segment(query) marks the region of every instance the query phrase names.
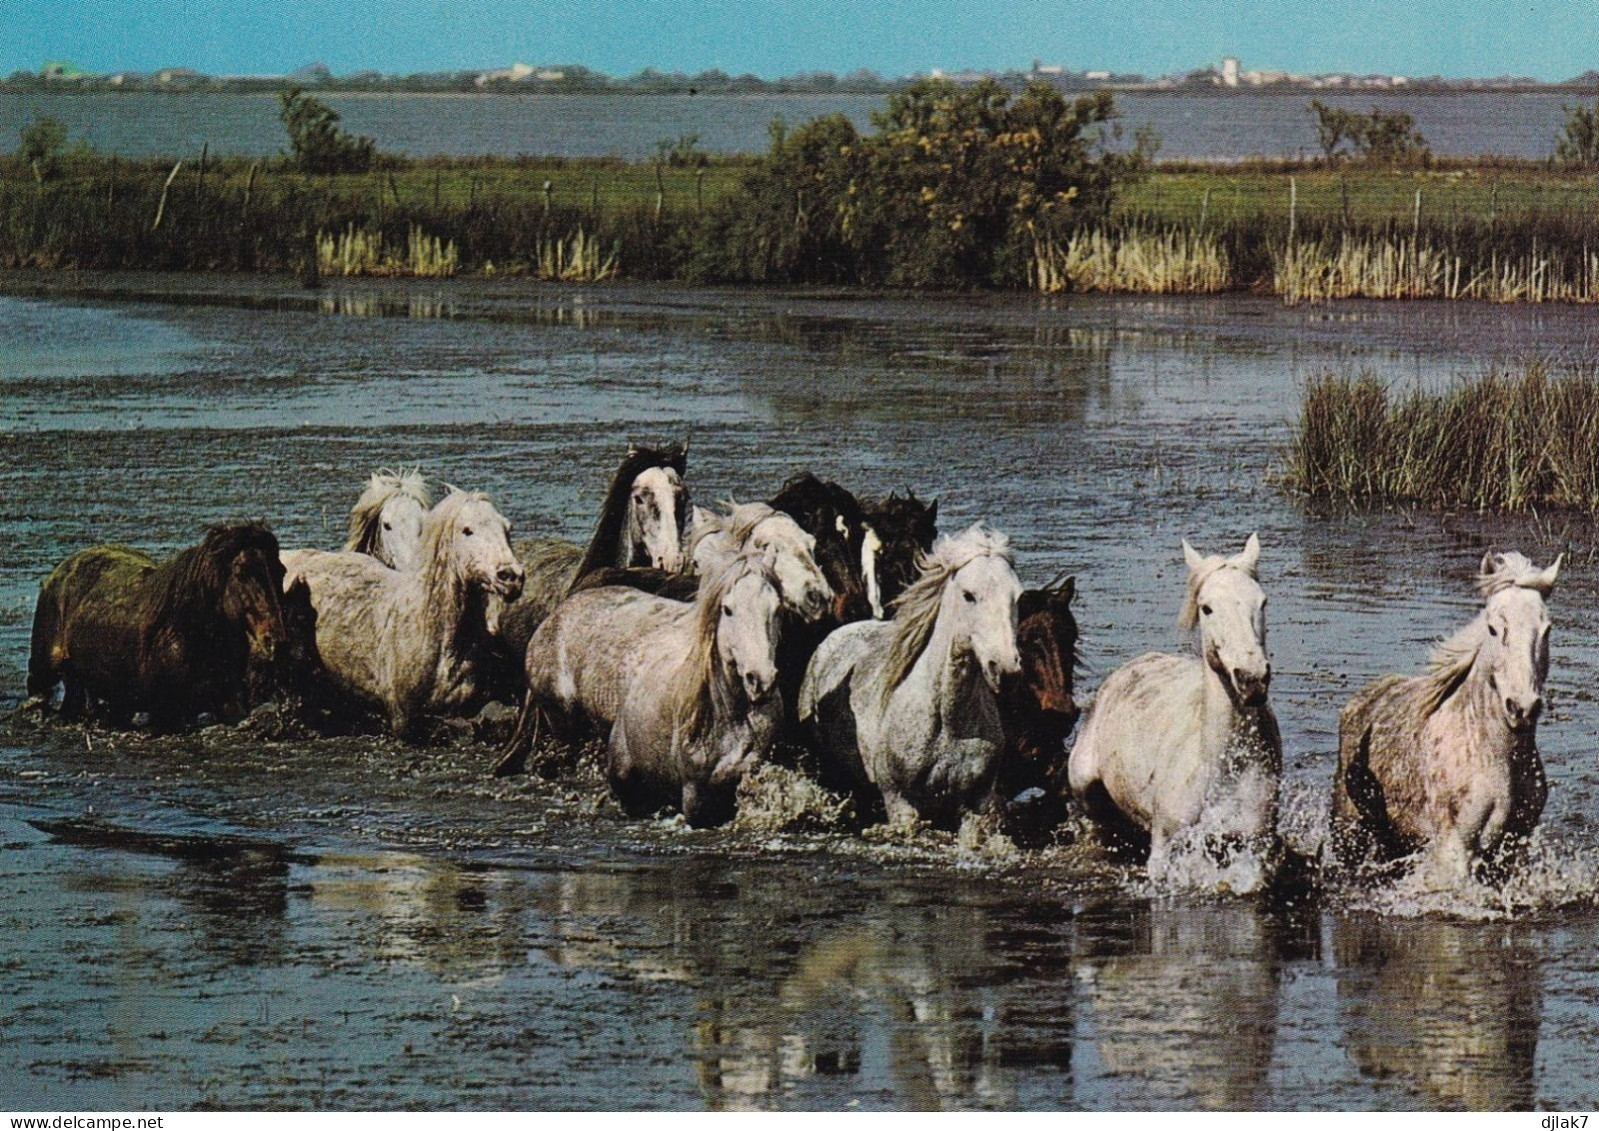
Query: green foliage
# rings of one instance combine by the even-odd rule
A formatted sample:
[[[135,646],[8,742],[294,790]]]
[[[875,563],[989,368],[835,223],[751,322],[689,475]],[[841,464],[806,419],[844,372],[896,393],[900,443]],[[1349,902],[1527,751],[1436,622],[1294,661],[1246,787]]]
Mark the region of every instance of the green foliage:
[[[59,120],[49,117],[40,117],[20,131],[19,157],[41,180],[51,178],[57,171],[59,161],[66,147],[68,128]]]
[[[1394,165],[1425,164],[1430,154],[1424,138],[1415,130],[1413,116],[1401,111],[1383,111],[1374,107],[1367,115],[1328,106],[1318,100],[1312,100],[1309,107],[1316,117],[1318,142],[1328,163],[1333,163],[1340,154],[1340,148],[1346,141],[1355,156],[1371,163]]]
[[[1033,240],[1106,215],[1117,187],[1146,167],[1148,142],[1131,153],[1108,152],[1101,131],[1115,119],[1113,100],[1104,91],[1068,103],[1054,87],[1035,83],[1016,96],[989,80],[965,87],[926,78],[889,97],[887,108],[873,117],[874,133],[863,135],[843,116],[822,117],[792,131],[776,123],[769,152],[737,191],[716,208],[690,270],[699,277],[769,281],[845,281],[913,287],[1020,284],[1031,261]]]
[[[370,138],[350,135],[338,127],[340,116],[330,107],[296,87],[280,93],[280,117],[288,133],[294,161],[302,171],[309,173],[362,173],[371,168],[374,157],[374,141]]]
[[[1562,107],[1568,116],[1560,134],[1557,138],[1554,157],[1557,163],[1591,169],[1599,166],[1599,102],[1592,109],[1576,106]]]

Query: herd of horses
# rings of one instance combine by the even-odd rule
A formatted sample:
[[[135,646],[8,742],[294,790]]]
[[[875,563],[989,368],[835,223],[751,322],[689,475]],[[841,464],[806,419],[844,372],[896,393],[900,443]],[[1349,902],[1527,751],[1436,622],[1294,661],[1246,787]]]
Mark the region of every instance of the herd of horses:
[[[283,549],[260,523],[218,527],[165,563],[123,546],[98,546],[69,556],[41,583],[26,683],[30,703],[48,709],[61,685],[60,715],[170,731],[206,717],[232,722],[271,696],[336,705],[324,717],[381,717],[395,736],[417,739],[436,716],[471,716],[493,700],[516,705],[518,720],[494,773],[522,773],[541,733],[573,745],[598,739],[613,794],[631,816],[678,809],[693,826],[722,824],[736,813],[739,782],[764,761],[785,760],[853,798],[863,819],[954,826],[972,812],[1003,822],[1019,811],[1055,824],[1079,808],[1114,842],[1146,851],[1151,878],[1163,879],[1183,852],[1252,862],[1235,891],[1269,887],[1285,856],[1276,821],[1283,743],[1268,699],[1271,679],[1257,536],[1232,556],[1206,556],[1183,542],[1188,575],[1178,623],[1196,638],[1192,655],[1141,655],[1102,683],[1080,726],[1073,682],[1078,640],[1072,576],[1024,590],[1006,536],[982,524],[939,537],[936,505],[907,492],[868,502],[811,473],[796,474],[770,499],[711,510],[689,505],[686,448],[631,447],[615,471],[588,546],[547,538],[512,542],[510,525],[484,494],[450,488],[434,503],[420,474],[376,472],[352,509],[345,550]],[[1381,677],[1343,709],[1325,866],[1347,876],[1393,875],[1416,863],[1447,885],[1499,875],[1538,822],[1548,789],[1535,739],[1548,663],[1547,605],[1561,561],[1541,570],[1514,552],[1485,555],[1478,580],[1483,610],[1433,652],[1426,675]]]

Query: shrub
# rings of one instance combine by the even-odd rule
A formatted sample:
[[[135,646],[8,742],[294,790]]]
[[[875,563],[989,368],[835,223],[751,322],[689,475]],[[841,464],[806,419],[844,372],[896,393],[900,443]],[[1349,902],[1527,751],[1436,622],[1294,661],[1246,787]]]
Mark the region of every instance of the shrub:
[[[371,138],[350,135],[338,127],[339,114],[321,101],[305,94],[299,87],[280,93],[280,117],[286,128],[294,161],[302,171],[309,173],[363,173],[372,167],[376,145]]]
[[[1599,167],[1599,102],[1591,110],[1580,106],[1564,107],[1567,117],[1561,133],[1557,138],[1554,157],[1558,163],[1586,168]]]
[[[40,117],[21,130],[18,154],[21,160],[30,167],[40,180],[48,179],[56,173],[60,158],[66,146],[68,128],[59,120],[49,117]]]

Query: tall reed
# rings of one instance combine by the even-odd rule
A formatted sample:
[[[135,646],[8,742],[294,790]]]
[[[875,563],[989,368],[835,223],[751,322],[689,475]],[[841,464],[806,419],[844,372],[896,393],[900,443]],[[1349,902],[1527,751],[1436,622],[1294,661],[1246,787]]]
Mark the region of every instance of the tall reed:
[[[1030,287],[1045,294],[1063,291],[1170,294],[1175,293],[1209,293],[1224,290],[1231,280],[1227,253],[1212,235],[1176,228],[1155,231],[1133,228],[1119,232],[1096,228],[1074,232],[1064,243],[1043,238],[1034,239],[1032,259],[1027,268]]]
[[[1400,394],[1369,373],[1355,376],[1328,374],[1312,379],[1305,388],[1299,420],[1283,453],[1282,486],[1295,494],[1340,506],[1365,507],[1397,504],[1517,511],[1539,506],[1599,512],[1599,376],[1587,369],[1555,373],[1544,363],[1533,363],[1518,372],[1491,372],[1432,393],[1417,388]]]

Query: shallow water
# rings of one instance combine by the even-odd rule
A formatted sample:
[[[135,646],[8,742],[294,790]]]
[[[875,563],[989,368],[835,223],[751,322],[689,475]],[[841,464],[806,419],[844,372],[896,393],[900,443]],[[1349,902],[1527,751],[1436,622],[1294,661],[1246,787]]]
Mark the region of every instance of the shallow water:
[[[338,284],[315,293],[273,279],[12,276],[0,285],[0,709],[20,699],[34,588],[73,548],[113,539],[170,552],[222,518],[266,516],[285,545],[335,545],[357,486],[373,466],[419,463],[430,477],[488,490],[520,531],[585,539],[607,475],[628,440],[691,436],[690,484],[698,500],[769,495],[789,472],[811,466],[868,495],[906,486],[939,498],[944,530],[984,517],[1013,536],[1024,582],[1076,571],[1088,691],[1123,658],[1175,644],[1182,539],[1229,552],[1259,530],[1286,769],[1284,826],[1309,851],[1319,836],[1341,702],[1368,677],[1418,666],[1428,643],[1470,615],[1469,577],[1486,545],[1519,546],[1540,562],[1574,550],[1555,597],[1550,706],[1539,735],[1553,790],[1531,866],[1491,900],[1300,898],[1287,907],[1158,890],[1085,846],[1015,853],[949,836],[687,830],[675,823],[623,821],[591,772],[496,783],[490,748],[466,742],[412,750],[379,738],[303,742],[214,729],[167,741],[13,721],[0,735],[0,876],[10,889],[0,954],[14,1006],[0,1020],[0,1106],[923,1107],[1591,1107],[1599,1035],[1594,794],[1596,623],[1592,527],[1556,520],[1486,523],[1468,516],[1317,517],[1282,499],[1267,481],[1305,377],[1330,367],[1434,384],[1522,354],[1592,357],[1593,321],[1565,308],[1359,304],[1286,310],[1264,299],[1056,300],[484,284]],[[27,821],[92,813],[133,830],[250,834],[292,848],[291,855],[208,862],[54,840]]]

